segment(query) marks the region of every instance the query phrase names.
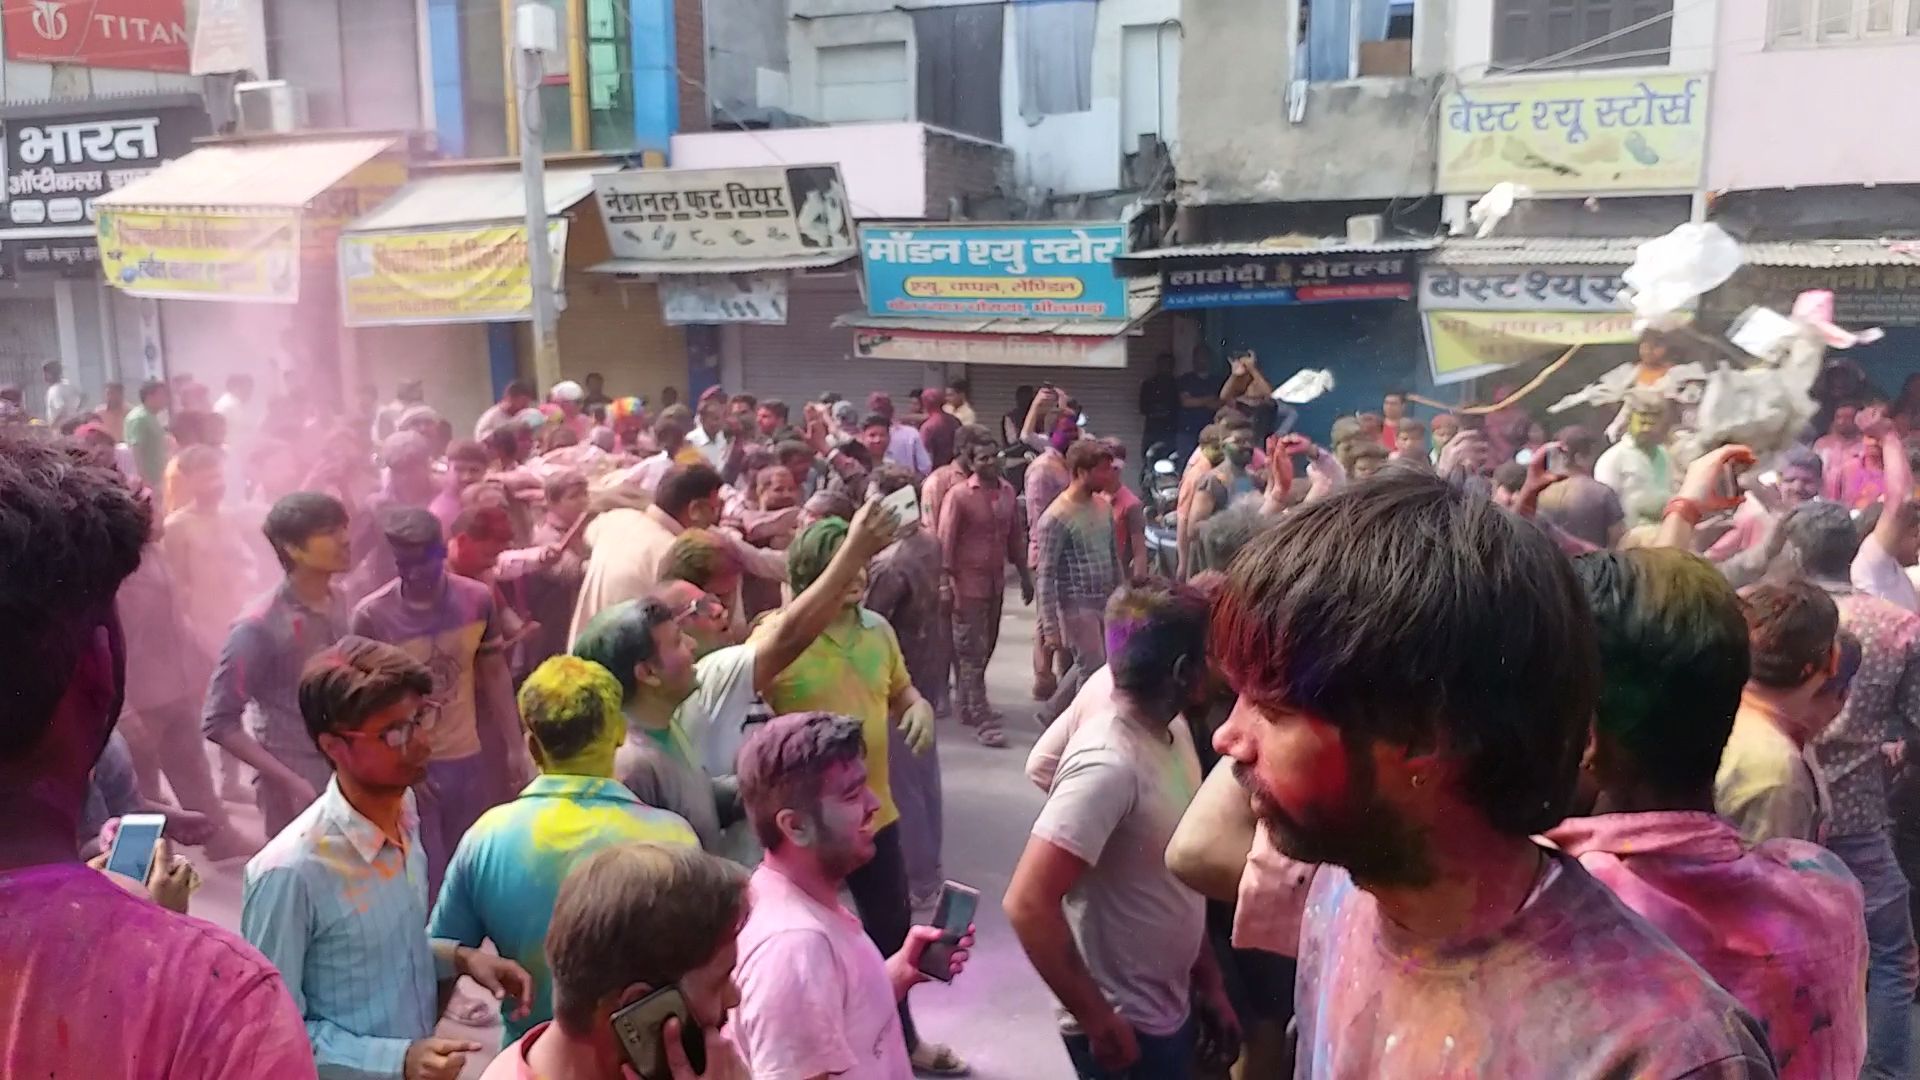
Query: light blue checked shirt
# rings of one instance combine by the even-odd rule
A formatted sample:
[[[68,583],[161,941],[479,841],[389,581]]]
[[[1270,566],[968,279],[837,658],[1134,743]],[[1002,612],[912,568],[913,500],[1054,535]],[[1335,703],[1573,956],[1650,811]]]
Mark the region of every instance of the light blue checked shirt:
[[[322,1080],[401,1077],[408,1044],[432,1034],[438,1019],[437,980],[453,978],[452,954],[434,951],[427,934],[427,870],[413,794],[408,792],[402,822],[406,846],[396,845],[346,801],[335,782],[246,866],[242,919],[242,934],[279,969],[304,1019]]]

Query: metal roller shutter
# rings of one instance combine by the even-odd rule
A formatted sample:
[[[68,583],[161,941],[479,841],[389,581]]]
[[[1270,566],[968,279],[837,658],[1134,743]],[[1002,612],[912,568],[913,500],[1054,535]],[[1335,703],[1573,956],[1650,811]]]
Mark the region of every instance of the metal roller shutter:
[[[761,398],[776,397],[790,404],[797,421],[800,403],[832,391],[865,407],[866,396],[879,389],[891,394],[898,409],[906,410],[906,393],[941,383],[937,366],[853,356],[854,330],[833,325],[835,318],[864,308],[854,273],[820,275],[794,275],[790,288],[788,320],[784,326],[748,325],[739,326],[743,391]]]
[[[1155,356],[1172,350],[1172,320],[1162,313],[1145,322],[1140,335],[1129,337],[1127,344],[1128,366],[1124,369],[1093,369],[973,364],[967,370],[976,411],[989,428],[998,432],[1000,416],[1013,408],[1017,387],[1050,381],[1066,388],[1079,402],[1094,435],[1118,437],[1128,449],[1129,470],[1137,468],[1142,448],[1142,418],[1138,410],[1138,386],[1151,375]]]
[[[41,371],[42,364],[61,357],[57,326],[56,303],[52,298],[25,298],[0,296],[0,383],[10,383],[22,389],[24,408],[33,416],[44,416],[45,385]],[[0,285],[0,289],[11,289],[17,294],[33,286]],[[68,378],[78,378],[78,373],[73,371]]]
[[[568,304],[557,324],[562,375],[578,382],[590,371],[604,374],[607,393],[614,396],[640,395],[656,406],[665,387],[672,386],[687,400],[689,376],[686,342],[681,329],[664,323],[656,287],[650,283],[622,282],[612,276],[568,268],[565,281]],[[522,356],[532,355],[523,330]]]

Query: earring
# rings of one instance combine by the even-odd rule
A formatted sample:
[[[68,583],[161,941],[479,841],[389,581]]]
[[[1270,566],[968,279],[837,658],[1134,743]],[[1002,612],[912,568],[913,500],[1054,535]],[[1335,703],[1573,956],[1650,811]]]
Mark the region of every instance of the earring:
[[[1415,773],[1410,778],[1410,784],[1416,788],[1420,787],[1424,784],[1425,778],[1424,774]]]

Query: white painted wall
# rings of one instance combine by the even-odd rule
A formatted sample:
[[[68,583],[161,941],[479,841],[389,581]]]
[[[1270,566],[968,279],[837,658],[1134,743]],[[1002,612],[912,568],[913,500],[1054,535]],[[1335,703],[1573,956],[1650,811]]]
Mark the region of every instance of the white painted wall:
[[[669,160],[674,168],[701,169],[838,163],[855,216],[862,219],[914,219],[928,217],[926,128],[916,123],[877,123],[752,131],[679,134],[672,137]]]
[[[1913,108],[1910,95],[1895,88],[1911,87],[1920,67],[1920,37],[1899,37],[1877,42],[1837,43],[1813,47],[1768,47],[1765,5],[1730,1],[1723,17],[1709,133],[1708,186],[1714,191],[1865,183],[1920,183],[1920,113]]]
[[[1606,75],[1620,75],[1642,70],[1705,72],[1713,68],[1718,10],[1722,2],[1730,6],[1766,7],[1764,0],[1673,0],[1670,62],[1645,68],[1607,68]],[[1451,73],[1465,82],[1487,78],[1492,53],[1494,0],[1452,0],[1451,40],[1452,44]],[[1524,74],[1514,76],[1498,75],[1501,79],[1529,77]]]
[[[1031,126],[1021,117],[1017,58],[1019,23],[1010,5],[1006,11],[1002,74],[1002,142],[1015,152],[1015,184],[1043,193],[1068,194],[1110,191],[1122,187],[1122,150],[1133,150],[1135,139],[1122,130],[1123,102],[1131,102],[1145,114],[1145,104],[1160,99],[1167,129],[1161,137],[1172,144],[1176,137],[1181,36],[1179,0],[1101,0],[1098,6],[1092,77],[1092,109],[1082,113],[1048,116]],[[818,50],[823,47],[879,42],[904,42],[909,73],[917,69],[912,18],[888,0],[792,0],[789,39],[792,112],[813,118],[820,115]],[[1129,65],[1124,60],[1128,27],[1161,27],[1156,40],[1160,63]],[[926,6],[967,0],[934,0]],[[1136,57],[1142,48],[1136,31]]]

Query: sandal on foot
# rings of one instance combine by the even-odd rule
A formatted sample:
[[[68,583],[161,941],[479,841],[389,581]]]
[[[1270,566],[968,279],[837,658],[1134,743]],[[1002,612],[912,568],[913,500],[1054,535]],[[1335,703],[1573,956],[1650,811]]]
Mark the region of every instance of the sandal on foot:
[[[964,1076],[970,1072],[970,1067],[949,1047],[924,1041],[910,1055],[912,1067],[917,1074],[941,1076]]]
[[[976,741],[983,746],[998,748],[1004,748],[1007,744],[1005,736],[998,728],[984,728],[976,729],[975,735]]]

